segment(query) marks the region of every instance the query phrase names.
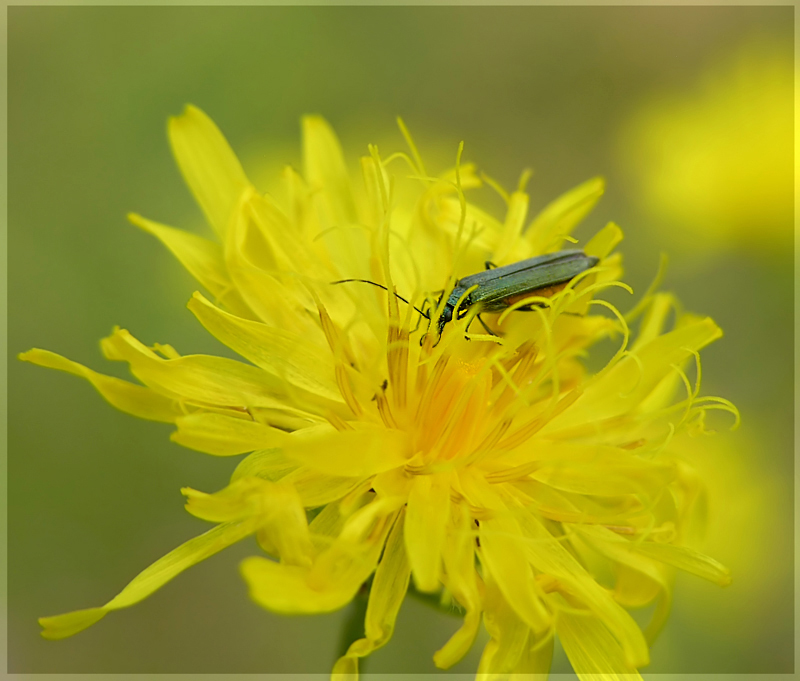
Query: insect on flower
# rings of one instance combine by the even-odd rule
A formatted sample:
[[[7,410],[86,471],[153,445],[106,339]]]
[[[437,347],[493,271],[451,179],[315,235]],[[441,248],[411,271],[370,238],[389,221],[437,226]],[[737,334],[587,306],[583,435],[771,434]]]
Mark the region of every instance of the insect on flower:
[[[491,335],[496,335],[483,321],[479,315],[483,312],[501,312],[518,303],[525,303],[514,309],[527,312],[544,303],[531,298],[546,298],[564,288],[571,280],[595,266],[600,260],[594,256],[587,256],[582,250],[570,249],[542,255],[499,267],[487,260],[485,270],[456,281],[442,308],[444,290],[440,292],[435,309],[442,310],[435,325],[440,339],[446,324],[454,319],[463,319],[472,309],[479,321]],[[355,282],[367,283],[386,289],[386,287],[368,280],[358,279],[347,279],[331,282],[335,284]],[[428,308],[417,309],[421,316],[431,321],[431,312]],[[400,300],[408,301],[395,293]]]
[[[21,360],[84,377],[114,406],[138,417],[174,424],[173,442],[213,456],[243,456],[226,485],[211,493],[184,487],[187,512],[214,525],[150,565],[105,604],[39,619],[46,639],[64,639],[147,597],[191,566],[253,535],[262,551],[240,564],[252,600],[276,614],[330,613],[348,605],[370,585],[364,622],[333,665],[334,681],[355,681],[361,659],[388,643],[408,588],[460,607],[464,622],[433,656],[437,667],[448,670],[469,652],[483,622],[488,636],[477,670],[479,679],[548,672],[557,638],[581,679],[641,678],[635,670],[649,663],[649,642],[667,619],[676,567],[724,586],[731,581],[729,570],[689,544],[702,481],[682,458],[681,436],[705,432],[706,413],[716,409],[739,413],[725,398],[700,396],[700,351],[723,334],[711,318],[683,312],[673,295],[650,290],[627,316],[598,294],[621,286],[620,227],[608,222],[578,250],[558,250],[603,193],[603,180],[595,177],[554,200],[529,221],[524,183],[508,194],[505,218],[495,218],[465,198],[464,191],[481,185],[474,165],[460,163],[461,145],[453,169],[430,175],[402,122],[410,151],[382,157],[372,144],[361,161],[361,177],[352,178],[334,131],[317,115],[303,118],[303,170],[285,169],[275,196],[257,191],[215,123],[191,105],[167,127],[178,165],[216,235],[209,239],[131,214],[131,222],[164,242],[212,297],[195,292],[187,306],[203,326],[240,358],[181,354],[168,344],[147,345],[120,327],[101,342],[107,359],[127,362],[137,383],[100,373],[54,352],[33,348]],[[598,341],[619,339],[618,349],[599,372],[589,371],[582,359]],[[497,338],[466,334],[471,320],[495,312],[503,342],[464,342]],[[656,603],[646,632],[627,610]],[[388,297],[364,287],[330,286],[360,280],[389,292]],[[437,331],[410,342],[424,319]],[[394,165],[404,159],[413,175],[397,175]],[[694,360],[695,386],[686,371]],[[442,273],[453,275],[439,292]]]

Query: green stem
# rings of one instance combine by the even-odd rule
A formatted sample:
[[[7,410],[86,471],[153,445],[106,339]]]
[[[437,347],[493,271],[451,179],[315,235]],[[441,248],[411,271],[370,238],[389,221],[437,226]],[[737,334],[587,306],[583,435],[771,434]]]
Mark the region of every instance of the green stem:
[[[369,595],[369,589],[362,587],[349,606],[340,635],[337,658],[345,655],[351,644],[365,635],[364,625]],[[362,658],[359,665],[363,667],[364,660]]]
[[[452,616],[459,617],[463,617],[464,611],[454,602],[450,605],[443,605],[441,601],[441,593],[425,593],[418,591],[412,583],[409,587],[408,591],[408,595],[442,613]]]

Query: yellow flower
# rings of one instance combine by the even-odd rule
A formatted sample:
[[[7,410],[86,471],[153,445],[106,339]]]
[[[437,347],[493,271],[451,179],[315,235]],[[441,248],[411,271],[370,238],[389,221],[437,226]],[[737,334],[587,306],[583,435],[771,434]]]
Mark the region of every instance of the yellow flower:
[[[202,355],[182,356],[168,344],[148,347],[120,328],[101,343],[106,358],[126,362],[141,385],[102,375],[51,352],[31,349],[21,359],[84,376],[112,405],[137,416],[176,424],[175,442],[219,457],[251,453],[239,462],[228,486],[212,495],[184,488],[189,513],[216,525],[147,568],[105,606],[40,619],[46,639],[69,637],[113,611],[140,601],[185,569],[252,533],[270,558],[250,557],[240,567],[255,602],[277,613],[329,612],[345,606],[372,576],[364,633],[335,664],[334,675],[356,675],[359,659],[388,641],[412,575],[417,591],[434,593],[463,612],[463,624],[433,657],[445,669],[466,655],[483,621],[490,636],[478,673],[546,672],[557,634],[578,674],[633,673],[648,662],[648,642],[626,608],[658,602],[647,636],[655,634],[669,610],[672,568],[680,568],[720,584],[729,583],[728,570],[685,544],[700,481],[669,446],[679,430],[701,431],[708,408],[735,410],[726,400],[699,397],[699,350],[722,334],[711,319],[680,313],[672,297],[650,292],[628,317],[642,317],[636,341],[630,343],[626,318],[595,294],[620,283],[619,228],[610,223],[583,247],[600,263],[548,298],[525,299],[534,309],[486,316],[486,324],[500,335],[470,332],[471,313],[447,323],[441,336],[412,306],[374,285],[330,282],[351,278],[368,279],[433,311],[439,289],[450,290],[455,278],[479,271],[488,258],[499,266],[558,249],[603,193],[603,180],[595,178],[559,197],[529,222],[524,182],[505,198],[509,209],[501,221],[466,202],[464,192],[482,183],[472,164],[461,164],[437,177],[430,176],[401,122],[412,153],[381,158],[375,146],[361,161],[361,180],[352,182],[333,130],[318,116],[303,119],[303,176],[287,167],[279,200],[255,191],[217,127],[197,108],[191,107],[169,123],[170,142],[184,177],[218,237],[212,241],[131,214],[130,220],[162,241],[213,297],[195,293],[188,306],[207,330],[250,363]],[[602,371],[588,375],[581,360],[593,344],[608,337],[619,347]],[[682,367],[697,362],[694,387]]]
[[[690,92],[662,92],[641,106],[630,120],[622,134],[621,154],[643,208],[666,237],[694,252],[699,248],[714,249],[742,246],[762,250],[783,248],[791,241],[794,203],[793,148],[794,57],[791,49],[774,40],[762,39],[749,41],[736,52],[709,66]]]

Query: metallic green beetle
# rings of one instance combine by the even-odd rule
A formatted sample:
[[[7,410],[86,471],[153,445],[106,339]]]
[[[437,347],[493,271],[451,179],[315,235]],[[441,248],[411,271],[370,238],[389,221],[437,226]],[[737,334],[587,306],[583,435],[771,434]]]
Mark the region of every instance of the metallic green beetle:
[[[582,250],[572,249],[538,256],[500,267],[493,266],[488,261],[486,270],[463,278],[457,281],[447,298],[442,313],[437,321],[437,331],[440,338],[446,324],[454,318],[461,319],[475,306],[479,304],[481,312],[499,312],[532,295],[547,297],[561,289],[575,277],[593,267],[599,262],[599,258],[586,255]],[[354,282],[367,283],[388,291],[385,286],[365,279],[345,279],[330,283],[337,284]],[[431,321],[430,310],[415,308],[422,317]],[[536,303],[517,308],[521,310],[530,310]],[[410,304],[405,298],[394,293],[397,298]],[[492,332],[478,316],[479,320],[487,331]],[[439,296],[436,307],[442,302]]]
[[[491,263],[487,263],[487,270],[464,277],[456,282],[445,303],[442,313],[437,322],[437,330],[440,337],[446,324],[454,318],[462,319],[473,306],[480,305],[480,312],[499,312],[532,295],[549,296],[562,288],[576,276],[596,265],[600,260],[596,257],[586,255],[582,250],[572,249],[538,256],[500,267],[491,268]],[[520,310],[530,310],[532,306],[522,306]]]

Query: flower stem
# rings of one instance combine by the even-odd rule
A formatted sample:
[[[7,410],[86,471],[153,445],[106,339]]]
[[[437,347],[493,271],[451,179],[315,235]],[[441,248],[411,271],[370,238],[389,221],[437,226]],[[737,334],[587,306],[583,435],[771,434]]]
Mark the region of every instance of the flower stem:
[[[339,643],[337,653],[337,658],[345,655],[351,644],[365,635],[364,625],[369,595],[369,589],[365,584],[360,590],[348,607],[347,615],[344,620],[339,639]],[[363,670],[364,659],[362,659],[359,663]]]

